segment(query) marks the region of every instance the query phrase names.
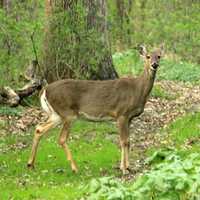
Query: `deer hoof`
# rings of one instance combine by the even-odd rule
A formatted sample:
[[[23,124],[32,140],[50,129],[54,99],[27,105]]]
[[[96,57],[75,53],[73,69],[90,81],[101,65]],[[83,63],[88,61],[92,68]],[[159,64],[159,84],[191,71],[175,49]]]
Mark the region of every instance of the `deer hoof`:
[[[34,169],[34,165],[29,163],[27,165],[28,170],[29,169]]]
[[[129,168],[124,168],[126,169],[122,169],[122,173],[123,175],[127,175],[131,173],[133,171]]]
[[[76,174],[78,173],[78,170],[76,169],[72,169],[72,172]]]
[[[77,173],[78,173],[78,171],[77,167],[73,166],[70,168],[72,168],[72,172]]]

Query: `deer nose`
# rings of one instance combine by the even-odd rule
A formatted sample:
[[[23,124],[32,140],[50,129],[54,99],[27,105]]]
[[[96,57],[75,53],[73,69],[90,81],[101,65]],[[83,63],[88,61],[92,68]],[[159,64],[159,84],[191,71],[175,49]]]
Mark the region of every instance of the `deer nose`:
[[[152,66],[155,70],[159,65],[158,63],[153,63]]]

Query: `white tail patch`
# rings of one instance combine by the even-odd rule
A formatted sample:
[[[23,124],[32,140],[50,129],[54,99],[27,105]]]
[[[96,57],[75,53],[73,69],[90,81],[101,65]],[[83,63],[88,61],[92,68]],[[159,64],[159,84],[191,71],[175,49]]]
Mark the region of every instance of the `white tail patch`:
[[[46,91],[45,88],[40,98],[41,106],[44,111],[48,114],[49,118],[49,120],[51,120],[54,124],[55,122],[55,126],[61,123],[61,119],[60,117],[54,110],[48,101],[46,97]]]

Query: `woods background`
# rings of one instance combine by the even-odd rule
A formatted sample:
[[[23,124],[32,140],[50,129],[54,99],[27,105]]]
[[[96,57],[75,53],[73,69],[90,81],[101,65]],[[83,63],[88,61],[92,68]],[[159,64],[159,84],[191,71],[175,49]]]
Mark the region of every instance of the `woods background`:
[[[115,52],[132,49],[140,43],[155,46],[163,42],[169,59],[187,60],[189,62],[200,63],[200,55],[198,52],[200,45],[200,39],[199,35],[200,31],[200,4],[198,0],[173,0],[169,1],[153,0],[101,0],[97,1],[87,0],[82,1],[74,0],[66,0],[60,1],[56,0],[36,1],[33,0],[21,1],[0,0],[0,21],[0,72],[1,76],[0,85],[13,85],[17,88],[20,84],[20,75],[27,67],[32,60],[36,60],[39,62],[38,73],[46,78],[49,82],[66,77],[97,79],[105,79],[116,78],[117,74],[114,69],[111,55]]]

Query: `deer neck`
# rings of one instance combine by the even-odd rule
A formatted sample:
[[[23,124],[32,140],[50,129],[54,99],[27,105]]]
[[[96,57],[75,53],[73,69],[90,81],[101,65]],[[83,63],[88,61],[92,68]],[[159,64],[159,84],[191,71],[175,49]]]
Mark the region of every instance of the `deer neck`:
[[[143,74],[141,76],[142,81],[141,88],[142,86],[141,91],[143,91],[143,95],[142,96],[144,97],[145,101],[146,99],[149,95],[151,91],[152,90],[156,75],[156,70],[152,70],[149,68],[145,68]]]

